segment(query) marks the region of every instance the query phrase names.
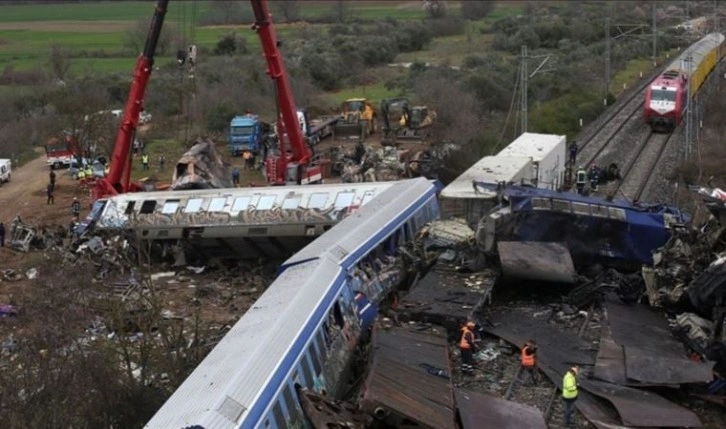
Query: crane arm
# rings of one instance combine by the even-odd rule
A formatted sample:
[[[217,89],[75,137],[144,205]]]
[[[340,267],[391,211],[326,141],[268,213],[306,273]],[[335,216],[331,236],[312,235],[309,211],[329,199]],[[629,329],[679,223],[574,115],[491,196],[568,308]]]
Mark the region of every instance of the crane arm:
[[[158,0],[156,6],[143,51],[137,60],[129,93],[116,137],[108,175],[96,182],[93,198],[97,199],[106,196],[137,190],[138,186],[133,187],[130,181],[132,161],[131,150],[139,120],[140,113],[143,108],[143,100],[153,66],[155,52],[161,32],[169,0]]]
[[[253,28],[260,37],[264,55],[266,59],[268,68],[267,72],[275,83],[281,117],[291,146],[292,154],[290,161],[306,166],[310,161],[311,155],[307,146],[298,121],[296,107],[291,88],[272,22],[271,15],[266,0],[251,0],[255,21]],[[281,157],[286,160],[286,154],[282,138],[283,133],[279,133]]]

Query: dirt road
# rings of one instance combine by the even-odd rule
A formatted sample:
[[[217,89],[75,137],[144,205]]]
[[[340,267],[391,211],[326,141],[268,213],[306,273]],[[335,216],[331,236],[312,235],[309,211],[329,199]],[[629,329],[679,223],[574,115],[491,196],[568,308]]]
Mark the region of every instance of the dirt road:
[[[87,210],[90,199],[87,190],[81,190],[76,182],[69,177],[65,169],[56,171],[56,178],[55,205],[47,205],[46,187],[49,182],[49,170],[46,164],[46,159],[43,155],[16,169],[13,169],[11,182],[5,184],[0,187],[0,221],[8,225],[18,213],[25,223],[36,225],[68,225],[71,220],[70,206],[74,196],[78,197]]]

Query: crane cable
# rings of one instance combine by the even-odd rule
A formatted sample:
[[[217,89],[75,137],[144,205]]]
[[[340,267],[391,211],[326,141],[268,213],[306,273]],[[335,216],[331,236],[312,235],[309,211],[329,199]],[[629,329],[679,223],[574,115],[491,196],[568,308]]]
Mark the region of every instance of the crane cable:
[[[185,141],[189,141],[190,134],[193,129],[195,119],[199,111],[199,101],[197,97],[196,78],[195,80],[196,70],[196,30],[198,10],[198,0],[193,0],[188,23],[189,27],[189,37],[187,47],[187,60],[188,72],[187,76],[189,81],[189,94],[191,101],[187,103],[188,108],[185,117],[186,121],[185,126]],[[186,21],[184,31],[187,32]],[[195,52],[192,54],[192,49]]]

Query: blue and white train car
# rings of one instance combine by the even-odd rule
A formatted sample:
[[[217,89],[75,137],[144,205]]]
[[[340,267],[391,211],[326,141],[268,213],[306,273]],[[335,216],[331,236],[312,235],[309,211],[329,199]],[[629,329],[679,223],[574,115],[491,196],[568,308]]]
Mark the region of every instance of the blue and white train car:
[[[274,428],[309,427],[297,397],[296,384],[334,397],[346,389],[346,372],[355,349],[375,317],[378,302],[399,282],[401,271],[395,255],[399,247],[413,238],[423,225],[440,216],[435,185],[423,178],[396,182],[283,264],[276,280],[193,372],[146,425],[147,429],[199,428]]]

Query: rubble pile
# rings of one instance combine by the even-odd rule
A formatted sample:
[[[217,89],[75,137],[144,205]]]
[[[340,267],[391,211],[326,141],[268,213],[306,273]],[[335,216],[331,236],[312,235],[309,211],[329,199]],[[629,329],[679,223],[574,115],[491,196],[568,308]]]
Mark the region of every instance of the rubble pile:
[[[422,176],[431,178],[435,169],[430,151],[419,151],[412,154],[410,150],[403,150],[393,146],[383,146],[380,150],[359,143],[349,150],[338,149],[334,155],[335,163],[335,170],[340,173],[342,182],[347,183],[386,181],[393,181],[408,177],[417,177]]]

